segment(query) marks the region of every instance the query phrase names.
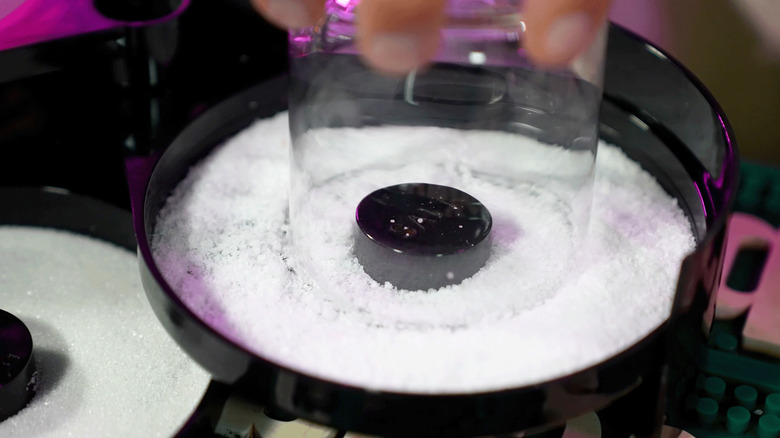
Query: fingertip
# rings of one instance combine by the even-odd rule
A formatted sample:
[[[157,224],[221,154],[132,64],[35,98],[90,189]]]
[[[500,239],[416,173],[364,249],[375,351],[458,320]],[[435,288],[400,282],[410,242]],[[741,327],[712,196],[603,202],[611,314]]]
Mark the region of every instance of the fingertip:
[[[579,55],[587,50],[594,40],[600,29],[606,22],[610,0],[530,0],[525,4],[524,17],[526,27],[524,46],[530,58],[538,65],[542,67],[562,67],[568,65]]]
[[[444,7],[447,0],[427,0],[423,2],[416,0],[362,0],[357,10],[357,45],[367,64],[381,73],[398,76],[425,66],[436,54],[439,48],[440,32],[444,17]]]
[[[591,39],[593,25],[591,17],[583,12],[575,12],[557,19],[547,27],[546,32],[541,35],[529,34],[527,40],[527,47],[529,55],[536,63],[542,66],[557,67],[566,65],[570,62],[580,53],[586,49]]]
[[[324,14],[324,0],[251,0],[252,5],[270,22],[275,25],[282,28],[297,28],[315,25]]]

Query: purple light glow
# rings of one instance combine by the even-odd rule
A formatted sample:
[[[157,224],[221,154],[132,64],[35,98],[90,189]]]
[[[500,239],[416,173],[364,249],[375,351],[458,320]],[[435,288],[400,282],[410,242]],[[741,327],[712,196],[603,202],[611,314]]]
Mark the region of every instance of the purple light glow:
[[[312,39],[310,35],[298,35],[293,38],[294,43],[307,43],[311,41]]]
[[[729,134],[729,130],[726,123],[724,119],[720,113],[716,113],[716,114],[721,125],[723,134],[725,137],[726,142],[728,146],[729,155],[733,157],[733,151],[734,145],[731,138]],[[721,172],[719,176],[715,181],[715,186],[719,189],[723,187],[724,179],[724,172]]]
[[[4,17],[0,18],[0,50],[4,50],[72,36],[100,31],[125,26],[136,26],[149,25],[165,21],[179,15],[189,6],[190,0],[183,0],[178,9],[168,16],[154,20],[139,22],[124,22],[107,18],[103,16],[94,8],[92,0],[70,0],[66,2],[59,0],[26,0],[10,12]]]
[[[702,191],[697,183],[694,183],[694,186],[697,192],[702,208],[702,212],[705,218],[705,222],[708,215],[708,211],[707,204],[703,195]],[[705,184],[705,189],[706,187],[706,182]]]
[[[728,171],[728,167],[735,160],[734,149],[734,144],[729,132],[727,124],[721,113],[715,112],[722,129],[721,130],[725,138],[727,148],[725,160],[726,161],[725,168],[719,174],[717,178],[713,178],[712,173],[706,172],[702,177],[704,189],[708,197],[707,199],[713,209],[721,209],[727,207],[724,205],[718,205],[714,199],[711,191],[711,187],[726,191],[724,199],[731,199],[730,189],[724,187],[728,175],[730,180],[734,177],[734,173]],[[705,201],[704,194],[700,189],[697,183],[696,188],[698,192],[703,206],[705,206]],[[705,218],[708,210],[704,208]]]
[[[11,12],[25,0],[5,0],[0,3],[0,19],[1,19]]]
[[[694,182],[694,186],[698,194],[705,220],[708,219],[708,212],[713,212],[715,219],[728,206],[723,200],[732,199],[731,188],[725,187],[727,181],[731,182],[735,179],[737,163],[736,162],[735,145],[730,133],[730,129],[724,117],[720,111],[714,111],[722,128],[720,131],[725,138],[726,146],[725,155],[723,159],[723,166],[717,178],[714,178],[712,174],[706,171],[702,174],[701,183]],[[724,190],[723,196],[718,196],[717,191]],[[713,196],[712,189],[716,189],[716,196]]]

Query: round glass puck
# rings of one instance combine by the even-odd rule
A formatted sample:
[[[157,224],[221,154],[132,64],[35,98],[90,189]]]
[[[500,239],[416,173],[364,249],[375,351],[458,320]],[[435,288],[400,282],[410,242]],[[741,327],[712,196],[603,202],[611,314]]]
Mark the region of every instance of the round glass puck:
[[[33,357],[33,346],[31,334],[23,322],[10,313],[0,310],[0,422],[20,411],[29,401],[35,393],[34,381],[35,367]]]
[[[380,283],[388,282],[397,288],[411,290],[429,290],[460,283],[483,267],[490,256],[490,233],[492,222],[491,214],[482,203],[470,195],[452,187],[423,183],[407,183],[382,188],[371,193],[360,202],[356,210],[356,229],[354,241],[354,251],[365,272]]]

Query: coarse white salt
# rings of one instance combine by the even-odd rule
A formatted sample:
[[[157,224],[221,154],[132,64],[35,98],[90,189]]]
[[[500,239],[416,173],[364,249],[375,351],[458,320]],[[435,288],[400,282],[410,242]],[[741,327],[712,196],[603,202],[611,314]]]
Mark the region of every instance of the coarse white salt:
[[[296,214],[296,237],[307,243],[305,255],[289,246],[288,199],[290,143],[286,111],[268,119],[260,120],[215,149],[178,184],[160,213],[152,240],[153,257],[172,288],[193,311],[223,335],[264,358],[317,377],[374,390],[423,393],[454,393],[488,391],[532,384],[555,378],[603,361],[640,340],[668,318],[681,261],[696,246],[688,220],[673,198],[649,175],[614,146],[601,143],[597,160],[590,228],[586,241],[574,246],[565,211],[555,208],[555,199],[534,186],[519,193],[472,175],[458,181],[459,173],[425,168],[410,162],[411,169],[389,169],[388,180],[428,174],[465,191],[483,202],[494,218],[492,258],[481,271],[460,284],[426,292],[399,291],[388,285],[380,285],[365,274],[351,252],[350,230],[357,201],[371,190],[348,184],[316,186]],[[477,132],[464,136],[461,131],[424,128],[387,127],[332,130],[339,142],[360,137],[387,138],[434,135],[431,141],[481,142],[486,138]],[[567,160],[552,148],[528,140],[527,150],[544,149],[544,154],[527,154],[528,167],[555,164],[557,172],[565,173]],[[334,160],[353,159],[325,149],[314,159],[321,170],[335,165]],[[578,249],[585,257],[572,258]]]
[[[0,226],[0,307],[21,319],[31,332],[39,377],[36,393],[28,405],[15,415],[0,423],[0,437],[87,437],[116,436],[145,438],[173,436],[194,411],[210,381],[210,376],[179,348],[159,323],[146,298],[140,281],[136,255],[132,252],[103,241],[66,231],[34,227]]]

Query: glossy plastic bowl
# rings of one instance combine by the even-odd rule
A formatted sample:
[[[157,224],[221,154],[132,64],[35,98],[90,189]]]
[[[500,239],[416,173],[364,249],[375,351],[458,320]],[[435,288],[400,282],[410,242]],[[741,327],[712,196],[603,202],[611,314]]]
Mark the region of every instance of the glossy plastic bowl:
[[[599,364],[567,376],[531,386],[481,393],[438,395],[371,391],[317,378],[280,365],[238,346],[208,325],[184,305],[160,273],[149,248],[160,208],[188,170],[215,147],[257,119],[286,110],[288,80],[285,76],[259,84],[219,104],[186,128],[165,151],[157,156],[131,158],[127,164],[142,280],[152,307],[172,338],[218,380],[273,410],[338,429],[385,436],[471,436],[525,431],[529,433],[562,425],[568,419],[609,406],[639,436],[650,436],[661,426],[664,402],[661,387],[665,369],[668,335],[679,323],[701,326],[702,318],[708,318],[721,270],[725,224],[736,193],[738,161],[733,134],[720,107],[701,83],[683,66],[656,47],[614,24],[610,27],[605,82],[605,94],[600,117],[600,138],[619,147],[640,164],[677,200],[689,218],[698,246],[682,264],[671,318],[630,348]]]

